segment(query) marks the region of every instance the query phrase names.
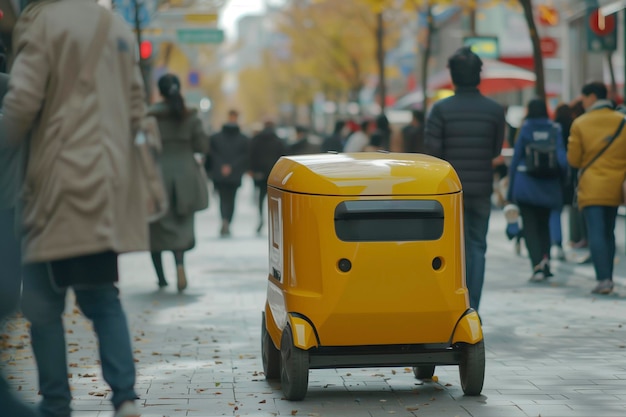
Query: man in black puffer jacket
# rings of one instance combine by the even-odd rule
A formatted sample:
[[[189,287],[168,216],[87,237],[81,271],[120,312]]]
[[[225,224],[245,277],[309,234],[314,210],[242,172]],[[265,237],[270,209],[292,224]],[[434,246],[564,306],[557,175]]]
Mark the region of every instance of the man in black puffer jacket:
[[[491,210],[491,195],[493,191],[493,172],[492,161],[500,154],[505,134],[505,119],[504,108],[492,100],[483,96],[478,89],[482,60],[468,48],[463,47],[449,58],[448,66],[455,89],[455,95],[436,103],[428,116],[425,129],[425,143],[427,153],[450,162],[457,172],[463,188],[464,204],[464,222],[466,262],[466,279],[471,307],[478,311],[483,284],[485,269],[486,238]]]

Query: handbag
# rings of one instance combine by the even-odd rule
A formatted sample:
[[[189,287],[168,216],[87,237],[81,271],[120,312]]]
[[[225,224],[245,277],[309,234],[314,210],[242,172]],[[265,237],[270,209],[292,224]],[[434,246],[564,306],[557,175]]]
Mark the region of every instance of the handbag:
[[[174,210],[180,216],[188,216],[199,211],[205,210],[209,205],[208,179],[201,164],[194,159],[192,162],[194,164],[193,173],[193,177],[186,175],[174,176],[173,192],[175,197],[173,199],[175,205]]]
[[[197,185],[197,192],[194,206],[192,208],[194,212],[201,211],[207,209],[209,206],[208,178],[204,169],[204,167],[199,164],[197,166],[197,173],[196,177]]]
[[[156,118],[152,116],[146,116],[141,120],[140,127],[135,137],[134,146],[136,155],[140,168],[140,181],[143,187],[146,191],[145,202],[148,212],[148,222],[155,222],[166,214],[169,208],[169,200],[165,187],[161,168],[157,158],[162,149],[160,134]]]
[[[578,187],[580,183],[580,180],[584,172],[606,151],[614,141],[621,133],[623,129],[626,122],[626,116],[621,119],[620,123],[614,134],[606,139],[608,143],[592,158],[592,160],[579,170],[576,185],[574,191],[572,206],[577,208],[578,204]],[[626,206],[626,178],[622,183],[622,204]]]

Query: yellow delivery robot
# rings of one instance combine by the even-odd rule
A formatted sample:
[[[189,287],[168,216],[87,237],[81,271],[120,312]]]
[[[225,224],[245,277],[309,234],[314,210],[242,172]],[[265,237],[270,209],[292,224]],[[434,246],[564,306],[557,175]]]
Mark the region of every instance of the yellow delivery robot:
[[[376,153],[321,154],[281,158],[273,168],[268,181],[269,233],[269,272],[266,303],[262,318],[262,356],[264,372],[268,380],[280,379],[287,400],[302,400],[307,393],[309,369],[412,366],[416,378],[432,378],[436,365],[458,365],[462,389],[466,395],[479,395],[483,386],[485,363],[483,334],[478,314],[469,307],[468,292],[465,284],[462,188],[456,172],[447,162],[423,154]]]

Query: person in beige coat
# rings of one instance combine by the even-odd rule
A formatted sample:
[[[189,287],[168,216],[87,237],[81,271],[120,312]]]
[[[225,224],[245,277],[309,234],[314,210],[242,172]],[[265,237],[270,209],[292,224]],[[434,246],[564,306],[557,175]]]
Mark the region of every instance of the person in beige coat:
[[[133,139],[145,111],[143,83],[136,60],[137,50],[132,32],[122,20],[90,0],[47,0],[31,3],[20,16],[13,34],[15,55],[8,92],[4,100],[4,119],[9,139],[24,144],[27,152],[27,162],[21,190],[21,205],[24,273],[22,311],[31,324],[32,347],[38,368],[41,395],[40,412],[45,417],[68,417],[71,413],[71,401],[62,317],[67,287],[72,287],[81,311],[92,321],[99,340],[99,350],[103,376],[112,389],[112,401],[117,417],[137,416],[134,363],[127,321],[119,299],[117,257],[121,253],[148,249],[148,232],[146,195],[138,179],[140,174],[134,150]]]
[[[179,293],[187,288],[187,276],[184,265],[184,253],[195,246],[194,215],[197,207],[204,206],[206,202],[195,201],[198,199],[208,197],[207,180],[193,154],[204,154],[208,152],[208,140],[196,111],[186,108],[181,92],[180,80],[174,74],[166,74],[158,80],[159,91],[164,101],[151,106],[149,113],[157,118],[163,147],[160,159],[165,186],[169,197],[168,211],[162,218],[150,224],[150,249],[160,289],[168,285],[163,269],[162,251],[173,251],[177,272],[177,286]]]
[[[570,165],[579,169],[577,194],[578,206],[582,211],[587,228],[587,238],[596,276],[596,286],[591,292],[597,294],[610,294],[614,289],[613,276],[614,259],[616,248],[614,232],[618,208],[623,202],[622,184],[626,176],[626,126],[623,125],[624,115],[614,110],[613,105],[607,98],[607,88],[602,82],[592,82],[582,87],[582,100],[586,113],[575,119],[571,126],[567,152],[567,158]],[[620,131],[612,142],[608,140]]]

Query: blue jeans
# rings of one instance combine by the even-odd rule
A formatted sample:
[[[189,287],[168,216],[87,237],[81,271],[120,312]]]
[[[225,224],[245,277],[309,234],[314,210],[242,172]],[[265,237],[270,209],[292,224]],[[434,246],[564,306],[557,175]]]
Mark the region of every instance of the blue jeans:
[[[48,264],[41,263],[24,266],[22,312],[31,324],[31,334],[32,348],[38,368],[40,391],[43,398],[39,407],[43,417],[68,417],[71,413],[70,403],[72,398],[67,376],[68,372],[65,337],[62,315],[65,309],[66,289],[57,287],[52,280]],[[99,353],[103,377],[113,391],[113,404],[116,409],[125,401],[138,399],[134,387],[136,375],[128,326],[125,314],[122,308],[117,287],[112,283],[92,287],[84,286],[74,289],[76,300],[83,314],[92,321],[99,343]]]
[[[561,246],[562,244],[562,231],[561,216],[562,208],[552,209],[550,213],[549,223],[549,227],[551,244]]]
[[[589,206],[582,209],[587,228],[587,238],[592,260],[593,262],[597,281],[613,278],[614,260],[616,248],[614,232],[618,207],[602,206]]]
[[[491,202],[489,197],[485,198],[464,198],[464,228],[465,248],[466,270],[466,284],[469,292],[470,306],[478,312],[484,280],[485,268],[485,256],[487,248],[487,235],[491,210]]]

